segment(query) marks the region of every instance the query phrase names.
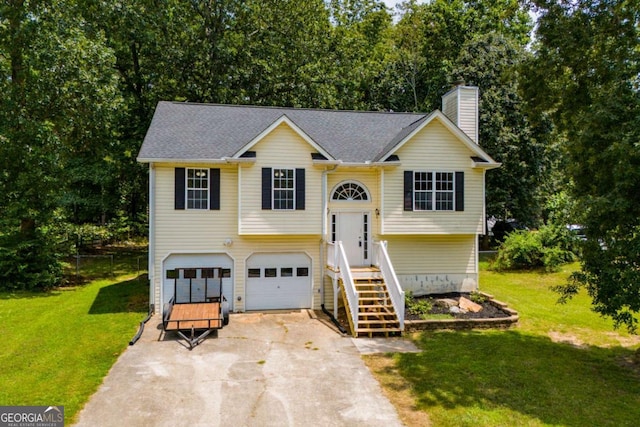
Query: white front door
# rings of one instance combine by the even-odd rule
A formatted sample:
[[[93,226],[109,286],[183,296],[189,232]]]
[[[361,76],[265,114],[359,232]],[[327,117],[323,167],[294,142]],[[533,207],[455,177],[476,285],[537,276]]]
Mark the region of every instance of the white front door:
[[[370,255],[370,212],[339,212],[333,214],[332,219],[335,232],[334,240],[342,242],[348,261],[351,266],[361,266],[370,265],[369,255]]]

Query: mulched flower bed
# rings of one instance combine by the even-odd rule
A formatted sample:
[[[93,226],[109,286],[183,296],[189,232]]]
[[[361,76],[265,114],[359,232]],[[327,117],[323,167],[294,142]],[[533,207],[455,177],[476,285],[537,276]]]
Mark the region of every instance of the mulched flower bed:
[[[460,319],[478,319],[501,318],[509,317],[511,314],[507,313],[495,305],[490,303],[488,299],[480,303],[482,310],[478,312],[455,313],[451,313],[448,307],[436,304],[436,300],[443,299],[449,299],[459,301],[461,296],[471,300],[471,297],[469,293],[447,293],[449,294],[427,295],[413,298],[417,301],[424,300],[430,301],[432,307],[428,314],[438,314],[449,315],[453,318]],[[405,310],[405,320],[423,320],[420,316]]]

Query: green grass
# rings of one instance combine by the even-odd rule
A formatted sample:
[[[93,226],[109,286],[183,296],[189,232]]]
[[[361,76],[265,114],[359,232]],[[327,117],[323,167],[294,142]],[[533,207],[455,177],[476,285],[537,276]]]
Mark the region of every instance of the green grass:
[[[65,423],[70,423],[81,407],[96,390],[117,358],[125,349],[147,311],[148,301],[148,285],[143,276],[137,277],[137,261],[133,255],[145,255],[139,252],[129,252],[114,257],[114,264],[118,265],[113,278],[93,280],[82,286],[60,289],[46,293],[16,292],[0,292],[0,335],[3,339],[3,349],[0,353],[0,364],[2,371],[0,378],[0,405],[65,405]],[[84,270],[86,277],[100,276],[104,270],[111,270],[102,257],[85,263]]]
[[[638,367],[631,362],[640,341],[623,331],[613,331],[611,321],[602,318],[590,310],[589,296],[581,294],[565,305],[556,304],[558,297],[549,287],[563,282],[578,265],[566,266],[561,272],[550,274],[535,272],[498,273],[486,270],[486,263],[481,274],[481,289],[504,301],[519,312],[520,320],[516,327],[507,331],[425,332],[412,335],[416,343],[423,351],[418,354],[392,354],[392,365],[382,365],[373,358],[368,362],[393,400],[394,393],[409,389],[413,407],[413,420],[405,421],[409,425],[425,424],[428,418],[432,426],[626,426],[637,425],[640,414],[640,378]],[[394,382],[393,376],[400,376],[401,383]],[[415,412],[423,413],[423,418],[415,417]]]

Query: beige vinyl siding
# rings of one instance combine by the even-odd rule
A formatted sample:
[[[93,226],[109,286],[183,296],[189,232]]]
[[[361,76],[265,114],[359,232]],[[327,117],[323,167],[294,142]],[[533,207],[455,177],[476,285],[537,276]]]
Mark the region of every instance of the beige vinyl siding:
[[[458,124],[458,115],[457,94],[455,91],[453,91],[443,97],[443,112],[453,123]]]
[[[388,252],[397,274],[448,273],[476,273],[475,242],[476,235],[436,235],[434,236],[390,236],[386,237]]]
[[[478,123],[479,119],[478,112],[478,88],[474,87],[466,87],[462,86],[454,89],[447,93],[443,98],[443,113],[462,130],[475,142],[478,143]]]
[[[174,167],[186,167],[179,164],[156,165],[155,234],[155,259],[154,290],[156,307],[160,307],[160,288],[162,281],[162,260],[172,253],[226,253],[234,260],[233,280],[234,284],[234,297],[241,296],[241,301],[234,301],[236,311],[244,311],[245,280],[246,274],[245,261],[252,253],[304,252],[312,258],[313,302],[314,309],[320,309],[319,288],[320,284],[319,241],[318,236],[240,236],[237,232],[237,165],[210,165],[221,169],[221,210],[174,210]],[[229,238],[232,244],[224,245]]]
[[[156,304],[159,304],[160,290],[162,279],[162,260],[172,253],[229,253],[228,249],[224,244],[224,240],[235,237],[232,231],[236,229],[237,207],[237,191],[221,191],[220,198],[220,210],[192,210],[188,209],[174,210],[175,167],[192,167],[184,164],[164,164],[155,166],[155,204],[153,208],[155,212],[155,228],[154,280]],[[214,165],[199,165],[196,167],[209,167],[220,168],[220,181],[222,189],[237,188],[237,177],[236,166]]]
[[[174,210],[175,167],[191,167],[187,165],[173,164],[175,165],[156,165],[155,213],[156,217],[156,246],[163,242],[175,249],[181,249],[177,247],[187,242],[190,249],[210,249],[212,243],[221,242],[229,236],[229,230],[235,230],[237,212],[237,177],[236,166],[214,165],[197,166],[207,168],[220,168],[220,182],[221,186],[220,203],[220,210],[194,209]]]
[[[477,88],[459,88],[458,127],[464,131],[474,142],[478,143],[478,109]]]
[[[411,292],[415,295],[432,294],[439,294],[453,292],[470,292],[478,289],[478,275],[477,271],[475,235],[451,235],[447,236],[394,236],[388,239],[388,251],[401,286],[406,292]]]
[[[484,193],[483,189],[484,171],[480,169],[473,169],[470,157],[475,155],[438,120],[434,120],[419,132],[396,152],[401,162],[401,167],[384,171],[384,205],[383,210],[384,234],[469,234],[482,232]],[[417,171],[437,171],[450,172],[463,171],[465,184],[464,211],[404,211],[404,170]]]
[[[320,215],[322,203],[321,192],[321,170],[312,166],[311,153],[317,151],[303,139],[299,134],[283,123],[277,127],[251,149],[256,152],[256,163],[249,166],[243,166],[241,170],[241,205],[239,233],[247,235],[270,235],[321,234],[322,219]],[[274,168],[285,168],[290,169],[305,168],[305,189],[306,197],[305,210],[262,210],[262,171],[263,167]]]

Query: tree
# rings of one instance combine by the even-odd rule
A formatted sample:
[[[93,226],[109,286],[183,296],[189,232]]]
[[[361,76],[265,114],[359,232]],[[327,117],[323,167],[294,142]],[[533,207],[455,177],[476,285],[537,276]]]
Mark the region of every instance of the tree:
[[[535,61],[530,69],[531,93],[538,110],[549,114],[566,141],[567,171],[571,179],[573,193],[587,237],[583,250],[581,271],[572,276],[572,281],[560,289],[564,301],[584,287],[592,298],[595,311],[613,319],[617,327],[623,325],[632,330],[636,330],[640,308],[640,180],[640,92],[639,88],[640,56],[638,41],[640,34],[640,7],[636,1],[603,2],[587,1],[541,1],[533,1],[540,15]]]
[[[332,24],[328,57],[324,61],[327,65],[325,73],[327,82],[331,84],[329,90],[334,98],[332,108],[379,110],[390,108],[388,101],[389,93],[386,87],[385,66],[392,48],[390,37],[392,27],[391,16],[381,0],[332,0],[330,3]]]
[[[476,0],[469,1],[459,0],[436,0],[419,5],[415,0],[411,0],[401,4],[402,16],[396,27],[395,40],[398,51],[396,68],[405,78],[405,91],[407,95],[403,109],[429,111],[440,107],[440,96],[451,86],[453,69],[464,44],[478,35],[494,32],[510,39],[520,46],[524,46],[528,41],[531,28],[531,22],[526,9],[518,0],[502,0],[498,1]]]
[[[525,100],[520,94],[520,77],[518,70],[526,54],[524,46],[498,33],[492,32],[474,38],[463,45],[452,74],[462,79],[468,84],[480,87],[480,127],[479,142],[483,147],[495,160],[503,163],[502,167],[487,174],[487,215],[502,219],[515,218],[530,225],[534,224],[540,216],[542,203],[540,191],[549,166],[544,146],[537,139],[527,118]]]
[[[67,168],[70,159],[84,155],[86,159],[101,159],[101,146],[108,144],[110,116],[117,102],[110,53],[105,48],[100,34],[89,34],[83,31],[83,22],[78,17],[74,2],[12,0],[0,5],[0,89],[4,95],[0,101],[0,261],[0,283],[10,288],[48,288],[58,283],[60,270],[54,244],[58,237],[50,228],[55,213],[61,205],[61,198],[73,168]]]

